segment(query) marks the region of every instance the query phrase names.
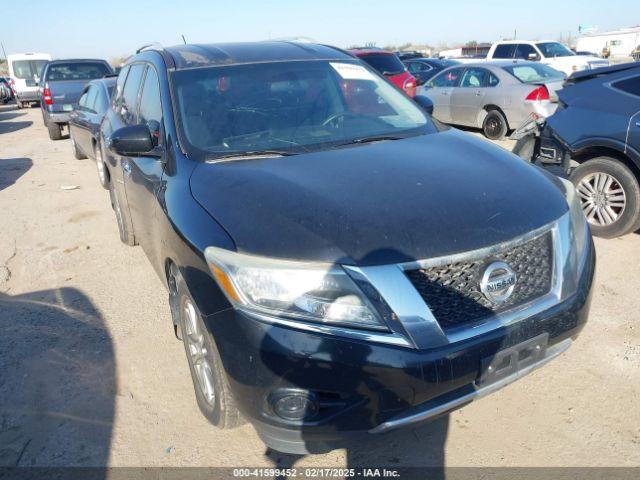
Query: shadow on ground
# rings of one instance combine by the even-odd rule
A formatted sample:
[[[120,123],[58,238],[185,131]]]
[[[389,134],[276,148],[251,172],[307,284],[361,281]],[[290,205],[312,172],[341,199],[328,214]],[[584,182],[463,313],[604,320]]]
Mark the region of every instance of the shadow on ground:
[[[99,313],[88,298],[80,291],[69,287],[12,296],[0,292],[0,423],[0,467],[61,466],[105,466],[108,460],[113,423],[116,382],[114,353],[110,336]]]
[[[4,159],[0,158],[0,191],[12,185],[33,166],[33,161],[29,158],[12,158]]]

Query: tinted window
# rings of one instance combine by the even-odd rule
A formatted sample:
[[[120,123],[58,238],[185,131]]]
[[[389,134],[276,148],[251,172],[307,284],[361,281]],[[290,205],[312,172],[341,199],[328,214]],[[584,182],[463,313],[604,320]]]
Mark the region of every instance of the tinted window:
[[[125,83],[122,96],[123,100],[122,105],[126,111],[125,117],[125,121],[128,122],[134,121],[137,104],[137,100],[141,82],[145,67],[143,64],[136,64],[131,67]]]
[[[429,84],[434,87],[451,87],[458,86],[460,76],[464,70],[461,68],[455,68],[443,72],[434,78]]]
[[[640,76],[638,76],[616,82],[612,84],[613,87],[636,96],[640,96]]]
[[[499,84],[499,80],[494,74],[490,73],[489,72],[488,86],[491,87],[497,86]]]
[[[92,85],[87,92],[87,94],[85,106],[88,110],[95,110],[94,106],[97,94],[98,94],[98,90],[96,86]]]
[[[162,122],[162,112],[158,79],[157,74],[154,68],[148,67],[145,79],[140,102],[139,117],[139,122],[145,123],[151,120],[154,120],[160,123]]]
[[[391,85],[355,61],[313,61],[255,63],[243,65],[179,70],[172,73],[172,82],[181,126],[187,143],[186,148],[201,158],[238,152],[272,150],[299,152],[351,143],[355,140],[380,135],[415,135],[433,132],[434,127],[426,116],[413,102]]]
[[[428,72],[428,71],[432,70],[433,67],[425,63],[421,62],[408,62],[407,64],[409,72],[414,73]]]
[[[94,106],[94,110],[99,114],[103,114],[107,110],[108,106],[109,100],[105,91],[103,87],[96,87],[97,91],[97,94]]]
[[[515,48],[515,44],[500,44],[495,49],[493,54],[493,58],[504,59],[509,58],[513,58]]]
[[[524,83],[533,83],[543,81],[559,81],[565,78],[564,74],[548,66],[541,64],[528,62],[525,63],[502,67],[506,71]]]
[[[88,90],[81,95],[81,96],[78,103],[80,107],[86,107],[88,94]]]
[[[534,54],[537,55],[536,51],[531,45],[527,44],[518,44],[515,51],[515,58],[524,59],[528,59],[530,54]]]
[[[116,89],[114,97],[117,101],[120,101],[122,97],[123,89],[126,78],[130,68],[130,66],[126,66],[121,69],[116,82]]]
[[[401,61],[394,55],[388,54],[370,54],[359,57],[381,73],[392,74],[397,74],[403,72],[405,68]]]
[[[105,64],[98,62],[95,63],[84,62],[80,63],[57,63],[49,66],[46,75],[46,81],[87,80],[99,78],[111,73],[110,69]]]
[[[486,79],[488,72],[487,70],[480,68],[467,68],[462,78],[460,86],[463,87],[472,87],[476,88],[485,86]]]

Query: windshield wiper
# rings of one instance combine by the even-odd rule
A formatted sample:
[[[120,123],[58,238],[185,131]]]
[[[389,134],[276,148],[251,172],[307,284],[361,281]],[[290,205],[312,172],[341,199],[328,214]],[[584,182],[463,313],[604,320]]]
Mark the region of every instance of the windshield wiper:
[[[209,161],[214,161],[232,159],[250,158],[263,157],[280,157],[296,155],[297,153],[289,151],[275,150],[260,150],[258,151],[252,151],[232,152],[211,157],[206,160]]]
[[[357,138],[338,144],[337,147],[346,145],[359,144],[371,143],[381,141],[390,141],[403,139],[408,137],[404,136],[382,135],[376,135],[378,136],[373,136]]]

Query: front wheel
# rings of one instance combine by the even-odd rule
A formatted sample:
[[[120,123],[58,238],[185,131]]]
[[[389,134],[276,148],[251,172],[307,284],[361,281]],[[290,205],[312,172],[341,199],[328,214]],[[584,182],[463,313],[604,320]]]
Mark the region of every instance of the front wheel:
[[[187,290],[184,282],[173,267],[172,275],[177,287],[175,293],[178,297],[179,324],[195,392],[197,404],[204,416],[214,425],[220,428],[227,429],[234,428],[244,423],[233,399],[219,353],[212,336],[207,328],[199,311]]]
[[[99,142],[96,142],[94,149],[94,158],[95,158],[99,181],[102,187],[109,190],[110,186],[110,175],[108,170],[104,162],[102,155],[102,150],[100,146]]]
[[[136,242],[132,227],[129,222],[128,212],[123,209],[117,193],[114,189],[114,185],[110,185],[110,190],[109,188],[111,202],[116,218],[121,241],[128,246],[135,246]]]
[[[593,234],[600,237],[612,238],[624,235],[636,229],[640,219],[640,187],[637,179],[631,170],[621,162],[616,159],[608,157],[599,157],[584,162],[573,171],[570,178],[576,188],[581,201],[582,207]]]
[[[78,146],[73,136],[74,135],[70,135],[72,150],[73,153],[75,158],[79,160],[86,159],[87,157],[78,147]]]

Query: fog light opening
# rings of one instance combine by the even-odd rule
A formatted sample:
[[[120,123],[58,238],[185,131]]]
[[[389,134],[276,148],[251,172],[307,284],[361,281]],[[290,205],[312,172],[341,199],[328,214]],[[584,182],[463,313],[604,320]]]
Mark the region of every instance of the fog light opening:
[[[318,404],[315,397],[311,392],[300,390],[294,390],[289,389],[285,390],[279,390],[270,396],[269,401],[274,413],[279,417],[288,421],[301,421],[309,419],[315,416],[318,412]]]

